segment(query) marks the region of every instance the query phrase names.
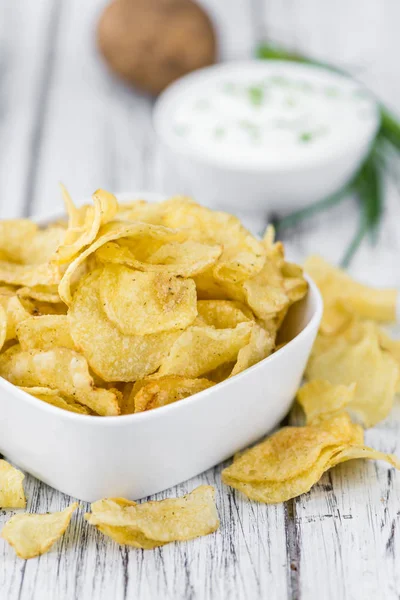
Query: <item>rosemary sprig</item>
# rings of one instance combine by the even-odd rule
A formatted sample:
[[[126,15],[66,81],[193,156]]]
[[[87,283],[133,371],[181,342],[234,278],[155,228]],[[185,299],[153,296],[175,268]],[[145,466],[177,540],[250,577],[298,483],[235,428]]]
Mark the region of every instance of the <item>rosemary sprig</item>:
[[[369,154],[352,181],[336,193],[277,221],[277,231],[290,227],[317,213],[340,203],[352,193],[356,193],[360,206],[360,222],[355,234],[344,254],[341,264],[346,267],[349,265],[364,238],[369,234],[371,241],[375,243],[377,231],[383,212],[384,205],[382,179],[382,173],[387,171],[393,152],[400,152],[400,123],[387,107],[379,103],[381,122],[378,134]],[[263,59],[274,59],[294,61],[323,67],[336,72],[344,73],[344,71],[328,64],[311,59],[294,52],[290,52],[277,46],[263,43],[257,50],[257,57]]]

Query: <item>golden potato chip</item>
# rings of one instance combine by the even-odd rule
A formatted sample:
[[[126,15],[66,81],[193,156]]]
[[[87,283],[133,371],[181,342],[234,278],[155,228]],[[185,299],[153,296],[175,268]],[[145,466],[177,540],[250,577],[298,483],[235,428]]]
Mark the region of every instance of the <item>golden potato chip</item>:
[[[63,240],[65,235],[65,228],[58,225],[51,225],[42,229],[38,229],[28,245],[25,241],[21,247],[19,260],[24,264],[36,265],[38,266],[47,264],[54,253]]]
[[[38,556],[47,552],[50,548],[65,532],[70,522],[73,512],[78,508],[78,503],[76,502],[60,512],[43,514],[17,514],[10,519],[3,528],[1,535],[14,549],[19,558],[28,559]]]
[[[396,313],[397,289],[375,289],[355,281],[343,271],[331,265],[319,256],[312,256],[307,259],[304,267],[314,280],[321,292],[324,302],[324,313],[320,330],[327,334],[334,334],[347,325],[352,314],[362,318],[380,321],[396,321]]]
[[[100,303],[98,286],[101,270],[97,270],[87,276],[80,283],[76,292],[68,315],[72,339],[76,345],[86,358],[94,372],[106,381],[133,381],[140,379],[157,370],[163,360],[168,354],[175,340],[179,337],[180,333],[175,331],[140,336],[128,335],[123,335],[115,325],[109,321]]]
[[[118,327],[121,333],[129,335],[143,335],[159,333],[163,331],[186,328],[193,322],[197,315],[196,292],[195,282],[191,279],[182,279],[169,274],[135,271],[121,265],[109,265],[105,266],[100,276],[99,287],[100,297],[104,311],[112,323]]]
[[[349,405],[349,409],[357,415],[367,427],[373,426],[387,416],[391,410],[399,375],[398,365],[390,354],[381,349],[379,335],[374,323],[368,322],[354,322],[340,334],[334,336],[319,334],[313,348],[306,371],[306,375],[309,380],[316,379],[324,379],[335,385],[351,385],[354,381],[357,385],[353,401]]]
[[[4,283],[32,287],[38,285],[51,285],[56,284],[61,280],[61,276],[58,267],[47,263],[38,265],[36,264],[17,264],[5,261],[0,261],[0,281]]]
[[[91,505],[92,513],[84,515],[88,522],[120,544],[126,544],[139,548],[149,549],[176,541],[185,541],[214,532],[220,526],[214,498],[215,492],[212,486],[202,485],[183,497],[135,504],[123,499],[101,501]]]
[[[399,370],[399,376],[397,382],[396,389],[396,393],[400,393],[400,340],[396,340],[391,338],[387,333],[380,329],[378,329],[378,333],[380,345],[383,350],[388,352],[396,362],[398,366]]]
[[[21,253],[25,252],[25,246],[30,244],[38,229],[38,225],[27,219],[12,219],[8,220],[0,220],[0,242],[1,260],[19,262],[23,262]]]
[[[202,324],[214,327],[218,329],[234,328],[240,323],[254,320],[254,317],[248,307],[237,301],[225,300],[201,300],[197,302],[198,317],[195,324]]]
[[[16,328],[17,337],[23,350],[29,350],[34,348],[43,349],[47,349],[57,346],[77,350],[71,337],[68,319],[66,315],[44,315],[35,317],[31,316],[20,323]]]
[[[16,293],[21,298],[29,298],[33,300],[37,300],[42,302],[55,303],[59,303],[61,302],[60,298],[58,294],[58,285],[51,286],[47,286],[39,285],[40,286],[28,287],[23,287],[18,289]]]
[[[11,340],[16,338],[16,328],[18,324],[30,316],[30,314],[23,305],[18,297],[14,295],[10,295],[0,294],[0,304],[5,311],[7,328],[6,335],[6,341]]]
[[[177,240],[182,239],[182,233],[174,230],[143,223],[134,223],[112,222],[101,227],[98,235],[95,241],[78,255],[68,267],[63,276],[58,289],[60,297],[65,304],[70,305],[72,300],[71,285],[74,275],[87,258],[106,243],[124,238],[135,239],[136,243],[142,242],[144,246],[149,245],[151,241],[155,239],[166,243]]]
[[[6,312],[1,304],[0,305],[0,350],[1,350],[6,340],[7,334],[7,316]]]
[[[358,436],[356,441],[363,441],[362,428],[352,423],[348,413],[344,413],[316,424],[300,427],[285,427],[272,434],[270,437],[239,455],[230,466],[225,469],[222,474],[224,482],[228,479],[236,479],[242,482],[264,482],[268,481],[281,482],[288,480],[312,468],[323,450],[328,447],[337,446],[344,443],[354,443],[354,435]]]
[[[292,478],[282,481],[246,482],[225,476],[223,471],[223,479],[226,484],[237,489],[253,500],[266,503],[277,503],[286,501],[309,491],[314,484],[318,482],[324,472],[344,461],[360,458],[383,460],[400,469],[400,462],[395,456],[382,453],[364,446],[349,446],[344,444],[337,446],[331,446],[324,449],[310,469],[304,471]]]
[[[49,404],[70,412],[81,414],[92,414],[88,408],[70,399],[68,400],[64,399],[60,394],[59,390],[55,390],[50,388],[37,386],[35,387],[20,387],[21,390]]]
[[[0,509],[9,508],[23,508],[26,506],[26,502],[23,484],[24,474],[4,460],[0,459]]]
[[[240,349],[238,355],[236,363],[232,371],[230,376],[236,375],[259,362],[271,354],[274,348],[275,341],[273,336],[272,336],[261,327],[253,322],[249,343]]]
[[[114,195],[101,189],[97,190],[92,196],[94,207],[88,206],[85,211],[75,209],[71,200],[65,188],[62,188],[64,198],[67,208],[70,212],[70,226],[67,232],[67,243],[60,245],[57,249],[52,260],[59,265],[70,261],[84,248],[93,243],[99,231],[101,226],[106,224],[112,220],[118,211],[118,202]]]
[[[222,246],[206,244],[188,240],[188,241],[166,243],[150,249],[147,247],[145,252],[138,252],[138,248],[130,248],[126,246],[122,246],[116,242],[110,242],[97,249],[95,257],[102,262],[120,264],[142,271],[159,272],[164,272],[182,276],[189,277],[199,274],[214,264],[222,253]]]
[[[333,385],[325,380],[313,380],[301,387],[298,391],[297,396],[297,400],[304,412],[306,417],[306,424],[314,424],[341,411],[354,401],[356,387],[355,383],[348,385]]]
[[[256,239],[244,228],[239,219],[227,213],[215,211],[202,206],[187,198],[181,197],[175,197],[161,204],[162,217],[158,221],[168,227],[186,229],[190,234],[190,239],[200,242],[209,243],[216,243],[223,246],[223,252],[213,269],[214,279],[235,283],[245,280],[254,275],[262,268],[265,257],[265,251],[261,242]]]
[[[225,363],[235,361],[240,350],[249,342],[252,329],[252,323],[244,322],[231,329],[218,329],[208,326],[192,326],[182,333],[171,347],[167,357],[163,360],[159,371],[160,375],[179,375],[190,378],[199,377]]]
[[[113,391],[94,387],[93,379],[89,372],[88,365],[84,357],[67,348],[54,348],[50,350],[40,350],[36,349],[24,351],[17,347],[13,347],[0,356],[0,375],[12,383],[22,387],[32,387],[41,386],[59,390],[62,395],[88,407],[96,413],[106,416],[112,416],[120,413],[118,399]]]
[[[257,317],[261,319],[268,319],[280,312],[287,309],[290,305],[302,299],[306,294],[309,286],[303,276],[301,268],[291,263],[287,263],[284,259],[284,252],[282,243],[276,243],[268,254],[262,269],[257,275],[247,281],[243,285],[243,290],[247,303]]]
[[[205,379],[193,379],[177,376],[164,376],[148,382],[135,394],[133,402],[135,413],[141,412],[170,404],[188,397],[211,387],[215,384]]]

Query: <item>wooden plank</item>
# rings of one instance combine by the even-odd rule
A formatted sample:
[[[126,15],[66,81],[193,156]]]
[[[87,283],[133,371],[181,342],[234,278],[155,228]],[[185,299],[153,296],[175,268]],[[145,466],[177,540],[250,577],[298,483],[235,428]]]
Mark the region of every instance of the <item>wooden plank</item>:
[[[16,216],[29,209],[31,181],[38,147],[38,126],[40,122],[43,106],[43,93],[46,86],[47,69],[51,54],[51,46],[60,3],[55,3],[50,0],[44,0],[38,4],[28,3],[22,9],[17,3],[10,1],[0,3],[0,43],[1,55],[0,64],[2,83],[0,94],[0,141],[2,149],[2,159],[0,163],[0,214],[2,218]]]
[[[267,593],[269,598],[287,598],[286,571],[286,542],[284,530],[282,506],[267,506],[250,502],[222,485],[220,479],[220,466],[203,475],[154,497],[160,499],[182,495],[203,483],[214,485],[217,490],[217,502],[222,527],[215,534],[189,542],[169,545],[152,551],[140,551],[130,548],[119,547],[87,524],[83,519],[83,512],[89,508],[84,504],[64,537],[47,555],[25,562],[16,558],[12,549],[2,541],[0,545],[0,589],[6,598],[15,599],[89,598],[96,600],[135,598],[162,598],[174,600],[225,598],[264,598]],[[28,511],[41,512],[60,510],[70,503],[71,499],[38,482],[31,477],[27,477]],[[10,511],[1,511],[0,526],[10,517]]]

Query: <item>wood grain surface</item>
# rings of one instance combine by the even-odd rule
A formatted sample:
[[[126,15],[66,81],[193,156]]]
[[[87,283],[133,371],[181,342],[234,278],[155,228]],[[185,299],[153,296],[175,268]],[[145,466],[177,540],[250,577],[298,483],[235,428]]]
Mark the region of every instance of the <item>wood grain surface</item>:
[[[217,533],[191,542],[169,545],[149,552],[120,547],[89,527],[82,517],[88,507],[83,504],[63,539],[47,554],[29,561],[20,560],[6,543],[0,540],[0,600],[146,600],[305,599],[392,600],[400,596],[400,476],[383,464],[354,461],[331,470],[309,493],[284,505],[268,506],[249,501],[220,483],[221,465],[154,498],[182,495],[203,482],[216,486],[221,528]],[[107,72],[96,52],[93,30],[104,0],[44,0],[35,3],[18,0],[3,0],[0,4],[0,217],[53,213],[60,207],[58,180],[66,183],[74,197],[84,197],[100,186],[116,191],[144,189],[163,191],[162,171],[151,126],[152,100],[124,86]],[[222,59],[250,57],[256,43],[266,36],[325,60],[334,60],[364,80],[382,98],[400,112],[400,81],[398,73],[400,3],[394,0],[337,0],[333,3],[310,0],[202,0],[218,27]],[[377,245],[364,244],[352,266],[352,272],[366,282],[400,286],[399,181],[396,172],[387,185],[387,208]],[[356,200],[350,198],[342,206],[284,234],[289,253],[297,261],[316,251],[336,262],[357,226]],[[59,511],[70,503],[71,499],[27,475],[26,488],[29,512]],[[400,454],[400,408],[398,403],[389,419],[366,433],[366,441],[377,449]],[[0,526],[14,513],[0,511]],[[252,222],[256,230],[264,224]]]

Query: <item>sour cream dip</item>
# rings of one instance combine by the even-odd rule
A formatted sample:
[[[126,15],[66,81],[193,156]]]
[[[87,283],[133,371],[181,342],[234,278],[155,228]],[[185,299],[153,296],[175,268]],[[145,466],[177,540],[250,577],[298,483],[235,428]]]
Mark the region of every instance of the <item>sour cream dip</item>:
[[[165,145],[185,158],[231,171],[259,173],[286,173],[311,169],[346,156],[344,172],[338,174],[336,188],[349,178],[367,151],[380,123],[377,104],[372,95],[356,81],[323,68],[283,61],[255,61],[224,63],[195,72],[174,83],[161,96],[155,106],[154,121],[156,130]],[[322,189],[312,194],[310,200],[326,193]],[[274,195],[282,195],[274,184]],[[184,176],[186,187],[191,182]],[[268,187],[263,195],[268,198]],[[334,191],[329,184],[328,192]]]

